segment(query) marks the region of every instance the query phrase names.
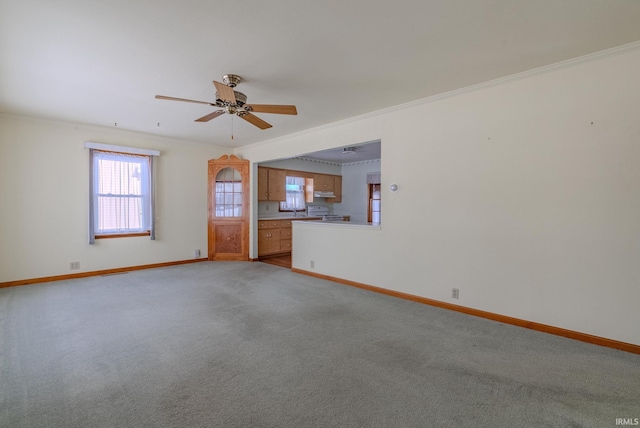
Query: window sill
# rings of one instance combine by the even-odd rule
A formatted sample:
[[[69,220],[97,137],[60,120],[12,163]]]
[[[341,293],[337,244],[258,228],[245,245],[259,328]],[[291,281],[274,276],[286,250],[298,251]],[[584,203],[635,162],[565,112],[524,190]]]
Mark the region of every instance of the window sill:
[[[144,231],[146,232],[125,233],[109,234],[105,234],[95,235],[95,239],[101,239],[122,238],[131,237],[150,236],[150,231]]]

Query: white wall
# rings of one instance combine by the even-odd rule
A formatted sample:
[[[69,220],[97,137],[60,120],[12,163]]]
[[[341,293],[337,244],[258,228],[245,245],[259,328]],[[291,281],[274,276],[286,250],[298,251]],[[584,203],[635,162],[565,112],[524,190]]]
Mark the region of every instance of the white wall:
[[[369,196],[367,180],[367,173],[380,172],[380,159],[370,161],[344,164],[342,167],[342,190],[343,198],[341,204],[335,204],[335,214],[342,215],[351,215],[351,221],[360,222],[368,222],[368,216]]]
[[[431,100],[244,148],[237,152],[254,162],[379,139],[382,143],[383,222],[381,230],[299,227],[294,234],[294,268],[309,269],[309,260],[315,260],[316,272],[461,305],[640,345],[640,166],[640,49],[638,45]],[[460,288],[460,300],[451,300],[451,287]],[[392,181],[401,187],[395,194],[387,189]]]
[[[207,161],[226,153],[223,148],[178,142],[115,129],[84,126],[4,115],[0,116],[0,282],[10,281],[105,269],[190,259],[195,249],[200,249],[204,258],[207,253]],[[88,245],[88,150],[83,147],[85,141],[161,150],[157,165],[157,241],[142,237],[97,240],[95,245]],[[73,261],[80,261],[81,271],[70,271],[69,264]]]

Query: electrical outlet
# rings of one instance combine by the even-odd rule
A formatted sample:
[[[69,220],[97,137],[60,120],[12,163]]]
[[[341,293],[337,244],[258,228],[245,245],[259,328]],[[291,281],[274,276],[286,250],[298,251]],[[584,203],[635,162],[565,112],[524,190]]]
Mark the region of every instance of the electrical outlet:
[[[70,270],[79,270],[80,268],[80,263],[79,261],[75,261],[70,263]]]
[[[459,289],[457,288],[452,288],[452,298],[455,299],[459,299]]]
[[[311,260],[310,263],[310,268],[313,269],[315,268],[315,261]]]
[[[194,258],[199,258],[200,256],[200,251],[201,250],[197,249],[195,250],[194,251]]]

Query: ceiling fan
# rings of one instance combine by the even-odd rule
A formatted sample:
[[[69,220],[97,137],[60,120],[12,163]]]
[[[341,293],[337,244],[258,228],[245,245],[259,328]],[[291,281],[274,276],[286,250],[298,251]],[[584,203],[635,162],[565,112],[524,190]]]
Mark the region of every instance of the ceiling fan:
[[[280,114],[297,115],[296,105],[246,104],[247,99],[246,95],[233,89],[241,82],[241,77],[233,74],[227,74],[223,76],[223,83],[215,81],[213,83],[217,90],[215,94],[216,98],[215,102],[209,102],[201,101],[157,95],[154,98],[159,99],[205,104],[222,108],[195,120],[197,122],[207,122],[225,113],[237,115],[248,122],[263,130],[273,126],[251,113],[265,113]]]

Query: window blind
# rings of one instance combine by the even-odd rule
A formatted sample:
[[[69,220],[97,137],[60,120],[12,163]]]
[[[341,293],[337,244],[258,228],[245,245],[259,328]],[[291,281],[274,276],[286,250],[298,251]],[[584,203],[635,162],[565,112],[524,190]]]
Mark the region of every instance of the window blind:
[[[379,184],[381,183],[380,178],[381,175],[380,172],[369,172],[371,173],[367,173],[367,184]]]

